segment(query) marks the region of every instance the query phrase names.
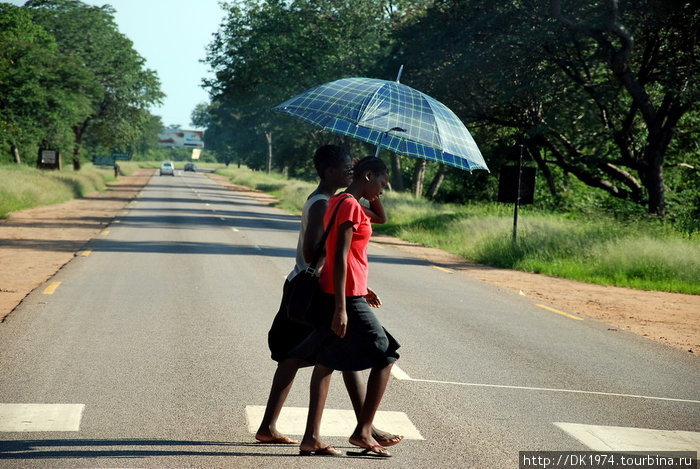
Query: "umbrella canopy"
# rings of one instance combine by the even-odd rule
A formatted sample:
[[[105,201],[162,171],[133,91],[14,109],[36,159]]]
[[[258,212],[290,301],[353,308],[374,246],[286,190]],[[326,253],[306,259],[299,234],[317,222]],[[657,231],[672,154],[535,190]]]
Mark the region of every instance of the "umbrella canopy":
[[[482,169],[489,170],[474,140],[464,125],[450,109],[435,99],[401,83],[376,79],[355,77],[342,79],[323,84],[302,93],[275,107],[274,110],[305,120],[333,133],[350,136],[404,156],[410,156],[435,161],[464,170]]]

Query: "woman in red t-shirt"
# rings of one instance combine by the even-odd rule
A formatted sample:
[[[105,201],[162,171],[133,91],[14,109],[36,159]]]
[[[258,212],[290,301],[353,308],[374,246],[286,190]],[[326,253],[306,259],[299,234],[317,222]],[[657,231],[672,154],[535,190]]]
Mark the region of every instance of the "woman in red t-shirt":
[[[369,306],[378,307],[382,304],[378,297],[367,288],[368,266],[367,249],[372,232],[371,222],[386,222],[383,210],[378,214],[362,206],[359,201],[364,198],[373,206],[381,207],[378,199],[388,182],[387,168],[379,158],[369,157],[362,160],[355,166],[353,181],[346,191],[331,198],[324,218],[327,226],[337,206],[337,213],[326,242],[326,259],[320,279],[321,288],[324,293],[323,306],[333,313],[330,327],[317,329],[293,352],[298,356],[309,359],[316,363],[312,377],[310,403],[306,431],[300,447],[300,454],[315,454],[315,448],[324,448],[319,436],[320,422],[333,370],[371,370],[368,381],[366,398],[358,416],[358,424],[349,440],[351,444],[364,448],[363,454],[388,457],[389,453],[372,436],[372,423],[390,376],[391,367],[398,358],[399,344],[381,325]]]

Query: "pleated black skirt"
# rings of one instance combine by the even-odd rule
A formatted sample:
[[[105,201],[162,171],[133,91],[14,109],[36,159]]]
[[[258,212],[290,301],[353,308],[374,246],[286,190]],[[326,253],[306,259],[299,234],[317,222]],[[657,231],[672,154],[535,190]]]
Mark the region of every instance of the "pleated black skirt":
[[[396,361],[399,357],[398,350],[400,345],[380,323],[375,314],[363,297],[346,297],[346,305],[348,316],[348,326],[346,336],[341,339],[330,330],[330,321],[334,307],[334,295],[322,294],[320,299],[318,307],[324,310],[327,320],[323,326],[318,327],[299,344],[288,352],[289,356],[300,358],[309,363],[318,363],[336,370],[349,371],[356,371],[374,368],[382,368]]]

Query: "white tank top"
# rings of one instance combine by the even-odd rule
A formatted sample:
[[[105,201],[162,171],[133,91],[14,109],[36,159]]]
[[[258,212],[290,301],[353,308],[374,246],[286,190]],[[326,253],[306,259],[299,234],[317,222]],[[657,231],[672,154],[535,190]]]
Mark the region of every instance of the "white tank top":
[[[301,228],[299,234],[296,253],[296,263],[293,269],[288,276],[286,280],[290,280],[293,278],[299,273],[307,269],[308,265],[305,260],[303,254],[303,242],[308,223],[309,212],[312,205],[314,205],[317,201],[322,200],[328,201],[330,197],[325,194],[317,194],[307,199],[302,209],[301,222]],[[325,256],[319,259],[316,275],[319,276],[322,265],[324,264]]]

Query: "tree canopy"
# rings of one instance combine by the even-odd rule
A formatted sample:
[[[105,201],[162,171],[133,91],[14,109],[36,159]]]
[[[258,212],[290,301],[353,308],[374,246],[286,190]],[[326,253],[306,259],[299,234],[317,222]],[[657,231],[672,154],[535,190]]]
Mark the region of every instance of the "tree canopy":
[[[123,151],[136,145],[146,131],[152,133],[153,117],[147,109],[163,97],[156,73],[146,68],[144,59],[134,50],[132,42],[119,31],[114,20],[114,11],[111,6],[93,7],[76,0],[30,0],[22,8],[0,3],[0,19],[3,23],[0,35],[0,86],[7,90],[1,99],[3,132],[0,142],[19,154],[18,148],[28,149],[45,146],[67,149],[72,153],[74,168],[80,169],[81,149],[86,145],[98,149]]]
[[[267,145],[265,134],[274,135],[277,167],[309,168],[308,155],[312,147],[329,136],[320,136],[313,129],[292,123],[273,114],[270,109],[295,94],[318,84],[344,76],[370,75],[390,49],[392,27],[407,4],[417,5],[422,2],[391,2],[376,0],[360,2],[349,0],[320,0],[266,1],[244,0],[227,5],[228,16],[209,48],[207,60],[215,72],[215,79],[205,82],[212,96],[208,129],[205,135],[208,148],[219,148],[233,153],[253,167],[262,167]]]
[[[235,153],[253,165],[264,157],[265,133],[276,135],[274,164],[281,168],[290,164],[303,168],[313,145],[335,138],[269,112],[273,106],[310,87],[339,78],[357,75],[391,79],[401,63],[407,66],[401,81],[438,99],[456,112],[472,131],[494,174],[520,144],[539,169],[541,183],[552,206],[562,205],[566,195],[588,185],[590,192],[665,217],[670,206],[674,218],[685,206],[700,212],[700,196],[688,183],[698,179],[698,98],[700,11],[688,0],[593,0],[509,0],[498,2],[486,0],[379,1],[355,2],[340,0],[245,0],[225,5],[229,16],[209,48],[208,60],[217,76],[206,84],[213,98],[201,115],[208,124],[207,140],[224,152]],[[439,198],[437,188],[445,180],[443,192],[457,198],[494,198],[494,177],[468,176],[430,163],[427,170],[436,176],[427,193]],[[413,167],[420,178],[425,165],[403,160],[403,175]]]
[[[689,2],[659,2],[655,0],[632,3],[613,0],[568,2],[564,5],[558,0],[493,2],[473,0],[468,2],[439,1],[420,22],[401,32],[401,58],[418,64],[421,70],[416,78],[420,85],[446,99],[466,120],[487,125],[491,130],[506,129],[528,145],[543,173],[551,179],[551,167],[556,166],[590,186],[602,189],[612,196],[646,206],[650,212],[663,216],[665,212],[664,166],[686,161],[686,152],[669,155],[668,151],[682,116],[697,111],[691,107],[697,102],[699,88],[694,78],[700,71],[697,58],[699,13]],[[425,46],[429,43],[440,43],[444,46],[434,51]]]
[[[71,140],[70,126],[86,117],[90,111],[90,101],[78,90],[89,87],[92,82],[90,75],[83,70],[75,57],[61,57],[55,38],[43,28],[33,22],[31,16],[27,10],[7,4],[0,4],[0,145],[11,151],[15,160],[20,160],[20,149],[34,149],[44,142],[62,146],[69,145]]]

